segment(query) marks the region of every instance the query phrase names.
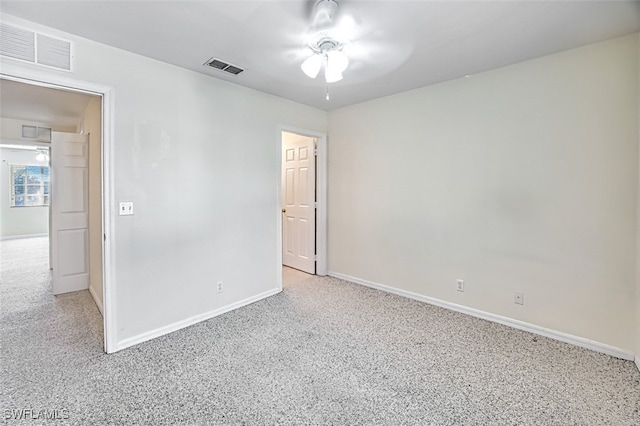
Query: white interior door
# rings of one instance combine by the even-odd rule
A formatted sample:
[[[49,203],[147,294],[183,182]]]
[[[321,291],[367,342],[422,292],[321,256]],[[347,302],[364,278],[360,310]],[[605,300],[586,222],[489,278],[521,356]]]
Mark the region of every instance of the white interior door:
[[[283,132],[282,167],[282,190],[283,198],[282,202],[283,232],[283,264],[315,275],[315,238],[316,234],[315,189],[315,157],[314,153],[315,139]]]
[[[82,290],[89,288],[89,274],[88,185],[88,135],[57,132],[52,132],[51,165],[51,223],[53,282],[53,294],[58,294]]]

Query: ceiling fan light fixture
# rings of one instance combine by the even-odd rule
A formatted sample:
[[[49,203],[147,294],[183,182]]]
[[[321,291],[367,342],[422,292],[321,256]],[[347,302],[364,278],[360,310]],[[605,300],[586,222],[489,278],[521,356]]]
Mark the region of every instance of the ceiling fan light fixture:
[[[338,81],[342,79],[343,78],[342,71],[339,70],[328,65],[325,68],[325,77],[326,83],[333,83]]]
[[[342,51],[333,49],[326,53],[327,57],[327,65],[329,63],[331,68],[337,70],[341,73],[348,67],[349,62],[348,58]]]
[[[324,77],[327,84],[339,81],[343,78],[343,73],[347,68],[349,64],[349,60],[346,54],[342,50],[344,44],[348,42],[343,32],[350,33],[354,24],[353,19],[349,17],[346,21],[346,31],[341,31],[334,23],[334,17],[337,11],[338,5],[336,0],[318,0],[316,4],[316,11],[312,27],[306,42],[313,54],[305,60],[301,65],[303,71],[309,78],[316,78],[322,68],[324,67]]]
[[[49,161],[49,157],[48,152],[41,150],[37,150],[37,154],[35,158],[37,161],[42,162],[47,162]]]
[[[309,57],[301,64],[301,68],[306,75],[311,78],[316,78],[319,73],[322,66],[323,59],[319,54],[314,54]]]
[[[342,72],[347,68],[348,64],[348,58],[341,52],[337,50],[332,50],[325,53],[325,79],[326,83],[331,83],[339,81],[343,78]]]

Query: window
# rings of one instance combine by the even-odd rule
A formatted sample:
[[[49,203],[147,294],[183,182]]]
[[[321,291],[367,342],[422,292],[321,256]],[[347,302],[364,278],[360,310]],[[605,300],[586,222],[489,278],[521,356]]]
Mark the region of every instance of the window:
[[[22,207],[45,206],[49,206],[49,191],[50,181],[49,166],[11,165],[11,207]]]

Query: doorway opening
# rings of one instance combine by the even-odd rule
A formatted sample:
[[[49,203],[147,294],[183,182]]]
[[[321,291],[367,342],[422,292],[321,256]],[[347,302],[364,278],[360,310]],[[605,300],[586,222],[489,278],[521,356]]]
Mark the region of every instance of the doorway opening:
[[[0,135],[3,157],[2,191],[11,191],[11,197],[1,197],[12,201],[11,214],[4,215],[0,229],[0,240],[18,240],[24,237],[39,236],[30,245],[38,243],[38,254],[48,253],[31,267],[41,268],[44,261],[47,270],[53,270],[53,280],[47,279],[49,297],[62,293],[89,290],[85,300],[93,300],[102,316],[100,334],[104,334],[103,345],[105,352],[107,336],[103,297],[103,221],[102,180],[103,96],[99,93],[91,92],[3,75],[0,81],[2,131]],[[32,215],[40,209],[39,228],[16,229],[29,223],[25,218]],[[20,150],[30,152],[35,156],[31,163],[19,160],[14,153]],[[25,244],[2,244],[5,251]],[[68,138],[83,140],[83,144],[69,145]],[[40,166],[41,175],[34,175],[38,165],[33,161],[47,163]],[[11,169],[11,180],[4,170],[5,166]],[[32,128],[39,130],[33,134],[24,130]],[[44,201],[38,208],[35,204],[39,198]],[[75,218],[63,215],[72,210]],[[24,172],[20,172],[20,163],[25,163]],[[74,212],[83,211],[83,218]]]
[[[279,221],[281,237],[279,241],[280,268],[286,267],[295,269],[309,274],[327,275],[326,260],[326,134],[294,128],[282,127],[279,132],[279,148],[281,163],[279,189]]]

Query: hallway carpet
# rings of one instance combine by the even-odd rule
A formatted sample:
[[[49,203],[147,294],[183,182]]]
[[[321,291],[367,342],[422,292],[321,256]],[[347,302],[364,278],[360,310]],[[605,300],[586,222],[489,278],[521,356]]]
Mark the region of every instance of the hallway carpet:
[[[177,424],[198,425],[582,425],[640,425],[640,374],[633,363],[333,278],[312,276],[284,268],[285,290],[278,295],[112,355],[102,352],[102,319],[88,291],[52,297],[46,238],[0,241],[1,282],[0,287],[0,407],[4,421],[10,424],[145,425]],[[60,419],[13,421],[21,412],[32,416],[55,415]]]

